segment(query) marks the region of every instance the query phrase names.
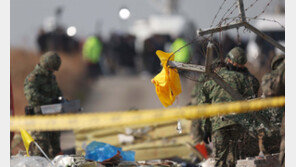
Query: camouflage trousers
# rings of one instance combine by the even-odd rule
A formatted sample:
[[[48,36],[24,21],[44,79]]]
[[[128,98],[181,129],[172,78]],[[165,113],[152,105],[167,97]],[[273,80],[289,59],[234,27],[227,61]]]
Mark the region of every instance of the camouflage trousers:
[[[198,119],[194,120],[192,120],[190,130],[191,136],[193,140],[193,142],[195,145],[203,141],[204,129],[203,131],[202,125],[202,121]]]
[[[58,131],[50,131],[46,132],[32,131],[31,134],[32,137],[41,148],[44,152],[49,158],[53,158],[58,154],[61,152],[60,143],[60,132]],[[44,156],[42,153],[35,144],[31,144],[29,149],[31,154],[29,155],[40,156]],[[40,107],[34,107],[34,111],[33,115],[42,115]]]
[[[280,131],[271,131],[273,132],[269,135],[265,135],[263,138],[263,142],[264,150],[263,149],[264,154],[271,154],[278,153],[280,149],[280,145],[281,141]]]
[[[53,158],[58,154],[61,152],[60,143],[60,132],[54,132],[56,131],[48,132],[37,132],[35,131],[31,133],[33,138],[41,148],[44,152],[49,158]],[[31,155],[38,156],[44,156],[40,150],[39,150],[35,144],[31,144],[30,147],[30,149]]]
[[[214,149],[213,152],[214,152],[215,160],[216,161],[215,166],[220,167],[235,167],[237,160],[240,159],[250,156],[253,156],[258,155],[259,151],[258,143],[255,137],[250,136],[249,132],[240,125],[233,125],[225,127],[224,127],[217,130],[212,134],[212,137]]]

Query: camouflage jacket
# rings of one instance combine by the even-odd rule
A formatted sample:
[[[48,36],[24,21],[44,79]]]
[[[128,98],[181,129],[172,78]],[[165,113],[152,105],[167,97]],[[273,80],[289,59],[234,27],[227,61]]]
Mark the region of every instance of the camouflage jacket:
[[[283,60],[276,69],[267,74],[265,74],[262,78],[262,84],[261,82],[263,94],[266,96],[280,96],[285,95],[285,61]]]
[[[37,64],[34,69],[26,78],[24,84],[24,90],[25,96],[30,106],[36,107],[41,105],[52,104],[54,100],[58,99],[58,97],[62,96],[62,93],[57,84],[55,76],[52,72],[47,70],[38,64]]]
[[[245,99],[251,99],[256,97],[259,87],[259,83],[257,79],[248,72],[243,72],[231,71],[226,68],[227,67],[223,67],[216,73],[234,89],[238,91]],[[235,100],[222,88],[213,80],[211,79],[204,82],[201,86],[197,86],[195,90],[197,94],[196,95],[196,104],[211,103],[229,102]],[[248,112],[244,114],[235,114],[223,116],[218,116],[210,118],[211,122],[211,128],[205,128],[210,125],[204,125],[205,129],[212,129],[212,132],[224,127],[237,124],[241,124],[245,126],[251,126],[253,119]],[[250,127],[245,127],[248,128]]]
[[[204,101],[203,100],[199,98],[199,94],[204,93],[202,92],[201,92],[203,87],[204,81],[205,83],[208,79],[206,75],[202,74],[201,74],[198,79],[198,83],[195,85],[193,90],[191,94],[191,98],[190,105],[196,105],[204,103]],[[251,85],[251,89],[254,91],[254,95],[251,96],[253,97],[257,97],[258,92],[260,85],[258,80],[248,71],[244,72],[246,73],[243,73]],[[250,98],[252,97],[247,97]]]
[[[201,74],[198,79],[197,84],[196,83],[191,94],[191,98],[190,105],[197,105],[201,103],[198,98],[198,95],[201,93],[202,89],[204,83],[207,79],[206,75],[202,74]]]
[[[277,68],[269,73],[265,74],[262,78],[262,83],[261,83],[263,94],[268,97],[271,96],[281,96],[285,95],[285,61],[283,60],[277,67]],[[283,107],[279,108],[271,108],[267,110],[261,111],[270,121],[270,123],[274,125],[277,131],[278,130],[279,132],[280,128],[282,119],[285,109],[286,108]]]

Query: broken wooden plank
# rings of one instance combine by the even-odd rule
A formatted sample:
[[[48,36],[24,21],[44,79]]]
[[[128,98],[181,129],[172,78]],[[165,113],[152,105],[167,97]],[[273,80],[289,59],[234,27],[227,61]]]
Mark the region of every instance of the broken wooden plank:
[[[122,149],[125,150],[133,150],[146,149],[159,147],[165,147],[182,144],[186,144],[186,142],[190,142],[192,140],[190,136],[190,135],[186,134],[188,135],[179,136],[175,136],[170,138],[165,138],[152,141],[147,142],[143,142],[136,144],[126,145],[122,146]]]
[[[198,65],[192,64],[187,64],[179,62],[173,61],[168,61],[168,66],[171,68],[176,68],[182,70],[186,70],[190,71],[201,72],[201,73],[205,72],[205,66]]]
[[[120,127],[104,128],[98,128],[88,129],[84,129],[74,130],[74,133],[77,134],[85,134],[96,133],[97,135],[101,134],[102,135],[111,133],[115,132],[119,132],[123,133],[125,132],[125,128],[133,128],[131,129],[141,128],[147,126],[157,127],[171,125],[171,124],[175,124],[178,122],[174,121],[165,121],[167,122],[157,123],[150,124],[144,125],[137,125],[126,127]]]
[[[245,12],[243,0],[239,0],[237,1],[239,8],[239,13],[241,20],[241,22],[245,22],[246,20]]]
[[[206,65],[205,70],[205,71],[207,74],[211,72],[212,72],[212,68],[213,54],[213,49],[214,45],[210,42],[208,42],[206,54],[205,65]]]
[[[186,145],[178,145],[174,146],[159,148],[152,148],[148,149],[136,150],[135,159],[136,161],[143,160],[163,159],[168,158],[174,157],[178,157],[186,159],[190,159],[189,158],[191,151]]]
[[[151,139],[156,139],[163,138],[167,137],[174,136],[178,135],[178,133],[176,129],[177,123],[177,121],[175,124],[167,126],[154,128],[153,130],[147,133],[147,137],[149,137]],[[181,133],[185,134],[189,134],[190,132],[190,127],[191,121],[182,120],[181,123],[183,132]]]
[[[215,28],[204,30],[198,30],[197,33],[198,36],[202,36],[215,33],[231,29],[236,28],[238,28],[244,26],[244,23],[240,22],[241,23],[236,23],[228,25]]]

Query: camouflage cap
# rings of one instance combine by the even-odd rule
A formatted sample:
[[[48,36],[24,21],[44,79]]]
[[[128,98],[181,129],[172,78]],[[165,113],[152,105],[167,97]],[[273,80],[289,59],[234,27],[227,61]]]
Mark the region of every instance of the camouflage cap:
[[[48,52],[47,52],[41,56],[40,61],[40,65],[45,68],[47,69],[51,69],[55,71],[57,71],[59,68],[61,64],[61,59],[57,53],[55,52],[50,51]]]
[[[232,64],[244,65],[247,61],[247,58],[245,52],[242,48],[238,47],[236,47],[231,50],[230,51],[227,55],[227,56],[225,57],[230,59]]]
[[[271,69],[274,70],[275,70],[280,63],[281,61],[285,59],[285,55],[283,54],[278,54],[280,55],[275,55],[272,60],[271,63]]]

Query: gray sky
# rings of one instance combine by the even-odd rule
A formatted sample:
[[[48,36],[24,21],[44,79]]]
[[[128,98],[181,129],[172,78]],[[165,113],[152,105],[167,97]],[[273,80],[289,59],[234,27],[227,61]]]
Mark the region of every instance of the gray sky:
[[[150,14],[161,14],[163,9],[164,1],[162,0],[10,0],[10,43],[12,47],[23,47],[36,49],[36,45],[35,40],[39,29],[43,23],[45,18],[54,15],[54,9],[59,6],[63,6],[64,10],[61,22],[66,26],[77,26],[77,36],[84,38],[89,35],[92,35],[95,31],[95,26],[96,22],[100,22],[102,25],[101,35],[107,36],[110,31],[131,25],[135,20],[147,18]],[[192,20],[198,28],[208,28],[210,25],[223,0],[179,0],[179,13]],[[270,0],[259,0],[254,7],[247,11],[246,16],[254,16],[260,13]],[[131,17],[124,23],[118,18],[118,12],[121,7],[128,7],[131,12]],[[234,0],[227,0],[221,11],[219,16],[221,17],[229,7],[233,4]],[[284,0],[272,0],[271,6],[269,7],[268,11],[272,10],[276,4],[277,4]],[[245,7],[247,7],[256,0],[244,0],[245,4]]]

